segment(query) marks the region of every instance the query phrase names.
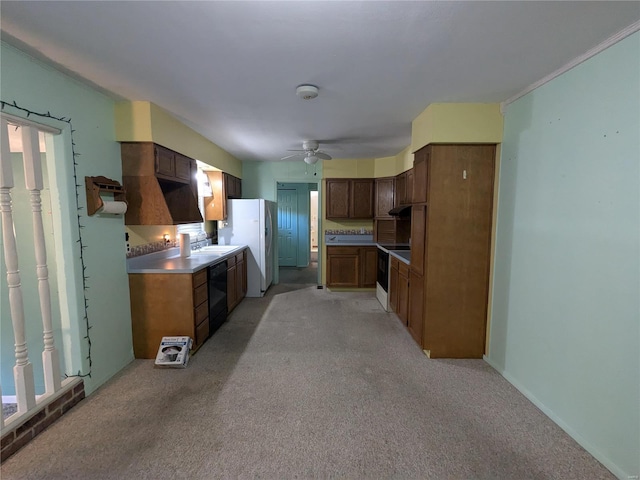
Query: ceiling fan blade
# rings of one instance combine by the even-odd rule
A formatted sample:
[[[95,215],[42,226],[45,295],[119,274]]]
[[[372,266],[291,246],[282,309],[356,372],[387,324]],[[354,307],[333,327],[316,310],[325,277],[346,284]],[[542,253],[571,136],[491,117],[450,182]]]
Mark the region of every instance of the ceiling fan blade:
[[[287,151],[298,152],[305,152],[308,150],[300,149],[287,149]]]
[[[305,155],[304,150],[303,153],[298,153],[286,156],[281,158],[281,160],[284,160],[295,157],[304,157]]]
[[[326,160],[331,160],[332,158],[331,156],[323,152],[317,151],[314,155],[321,159]]]

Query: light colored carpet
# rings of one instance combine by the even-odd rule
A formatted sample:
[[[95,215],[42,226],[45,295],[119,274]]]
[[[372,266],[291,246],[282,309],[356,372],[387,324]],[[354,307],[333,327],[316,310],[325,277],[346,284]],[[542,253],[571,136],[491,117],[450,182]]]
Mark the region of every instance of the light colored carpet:
[[[151,360],[137,360],[1,466],[1,479],[206,479],[247,478],[280,479],[296,478],[401,479],[582,479],[613,478],[611,474],[482,360],[430,360],[426,358],[394,315],[383,312],[372,293],[334,293],[312,287],[273,286],[264,299],[246,298],[228,320],[191,360],[186,370],[157,369]]]

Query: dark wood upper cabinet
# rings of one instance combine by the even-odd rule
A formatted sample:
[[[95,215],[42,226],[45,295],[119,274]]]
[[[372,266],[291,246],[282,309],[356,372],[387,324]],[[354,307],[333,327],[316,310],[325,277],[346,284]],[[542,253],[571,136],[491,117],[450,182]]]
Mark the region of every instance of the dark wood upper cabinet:
[[[157,176],[172,179],[175,177],[175,152],[158,145],[154,145],[155,172]]]
[[[224,179],[226,187],[226,193],[228,198],[233,199],[242,199],[242,181],[238,178],[229,174],[224,173]]]
[[[375,219],[388,219],[393,218],[388,212],[394,207],[395,187],[395,178],[393,177],[375,178]]]
[[[429,159],[432,146],[429,145],[417,151],[414,155],[413,180],[412,197],[412,203],[424,203],[428,202],[428,179]]]
[[[326,218],[332,218],[345,219],[350,218],[350,180],[346,179],[327,179],[326,184],[326,190],[327,194],[326,203]]]
[[[374,212],[373,191],[374,192],[374,179],[326,179],[326,218],[331,219],[369,219],[373,218]]]
[[[374,185],[374,179],[355,179],[351,181],[350,218],[357,219],[371,219],[374,215],[373,201]]]
[[[121,142],[122,173],[128,207],[125,217],[125,225],[168,225],[185,223],[202,222],[202,217],[198,209],[197,198],[196,161],[160,145],[149,142]]]

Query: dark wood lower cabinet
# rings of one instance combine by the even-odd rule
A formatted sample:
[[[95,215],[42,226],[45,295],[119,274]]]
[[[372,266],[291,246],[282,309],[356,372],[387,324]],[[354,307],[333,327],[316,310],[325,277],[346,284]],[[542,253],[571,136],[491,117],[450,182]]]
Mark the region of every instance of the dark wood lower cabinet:
[[[246,249],[241,252],[227,259],[227,310],[229,314],[242,300],[246,296],[247,286]]]
[[[197,350],[209,336],[207,269],[205,268],[193,274],[185,273],[176,274],[166,273],[153,273],[129,274],[129,282],[132,324],[133,344],[135,358],[151,359],[156,357],[159,346],[163,336],[190,336],[193,340],[192,352]]]
[[[403,324],[407,325],[410,305],[410,292],[409,266],[401,262],[399,264],[398,291],[398,308],[397,313]]]
[[[375,288],[377,276],[377,247],[371,246],[327,246],[327,266],[326,281],[328,287],[345,288]]]
[[[409,303],[407,323],[407,327],[412,336],[421,348],[424,348],[423,341],[424,309],[424,277],[410,269],[408,283],[409,288],[408,297]]]
[[[390,258],[390,279],[388,291],[388,296],[390,309],[397,314],[402,323],[407,327],[410,304],[409,281],[409,266],[405,263],[392,256]]]

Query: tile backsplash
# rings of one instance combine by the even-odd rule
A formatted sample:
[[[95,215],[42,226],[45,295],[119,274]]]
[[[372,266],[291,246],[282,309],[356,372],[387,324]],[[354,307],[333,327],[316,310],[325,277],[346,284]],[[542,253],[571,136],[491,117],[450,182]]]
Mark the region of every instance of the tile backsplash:
[[[325,230],[325,235],[373,235],[373,230],[370,230],[362,228],[360,229],[329,229]]]
[[[163,240],[131,247],[129,252],[127,252],[127,258],[137,257],[138,256],[165,250],[171,248],[176,247],[180,244],[177,240],[173,240],[166,242]]]

